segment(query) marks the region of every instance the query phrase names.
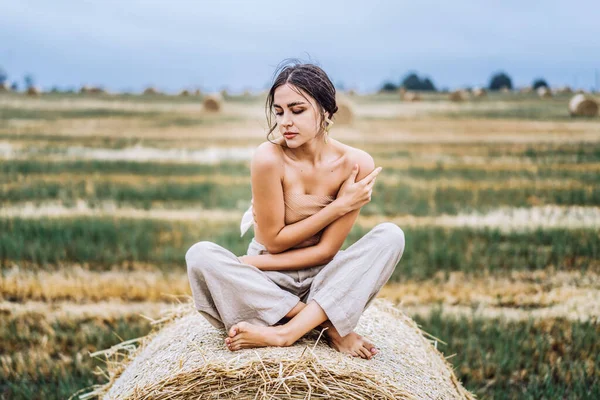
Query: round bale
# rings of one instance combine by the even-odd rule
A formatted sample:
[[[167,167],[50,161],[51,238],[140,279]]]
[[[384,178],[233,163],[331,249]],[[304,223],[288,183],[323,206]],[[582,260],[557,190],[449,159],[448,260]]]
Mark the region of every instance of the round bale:
[[[353,108],[351,104],[346,100],[338,100],[337,103],[338,111],[334,114],[333,119],[334,123],[338,125],[349,125],[353,122],[354,116]]]
[[[453,102],[461,102],[466,100],[466,94],[461,90],[455,90],[449,94],[449,100]]]
[[[26,90],[27,95],[34,96],[38,96],[41,94],[41,90],[37,87],[33,86],[31,86]]]
[[[487,94],[486,90],[484,88],[480,87],[477,87],[473,89],[473,93],[474,97],[478,98],[485,97]]]
[[[356,329],[356,333],[372,339],[381,352],[368,361],[345,355],[328,346],[318,332],[310,332],[290,347],[266,347],[230,352],[224,345],[225,331],[215,328],[190,304],[183,304],[161,319],[163,327],[147,336],[137,348],[132,340],[93,354],[107,357],[105,376],[111,377],[108,383],[85,395],[108,399],[167,399],[175,400],[195,398],[210,399],[283,399],[326,398],[334,400],[399,399],[441,399],[470,400],[475,398],[463,386],[454,373],[452,366],[430,341],[412,319],[388,301],[375,299],[370,307],[364,312]]]
[[[539,97],[544,98],[550,98],[552,97],[552,93],[550,89],[549,88],[545,86],[542,86],[537,89],[537,93]]]
[[[421,100],[421,97],[419,93],[418,92],[406,91],[402,97],[403,102],[404,101],[411,102],[416,102]]]
[[[569,111],[571,116],[574,117],[582,116],[583,117],[594,117],[598,115],[599,107],[598,102],[592,98],[587,96],[583,94],[578,94],[573,96],[569,102]]]
[[[223,99],[221,95],[217,94],[212,94],[204,97],[203,101],[203,105],[205,110],[211,112],[218,112],[221,110],[222,106]]]

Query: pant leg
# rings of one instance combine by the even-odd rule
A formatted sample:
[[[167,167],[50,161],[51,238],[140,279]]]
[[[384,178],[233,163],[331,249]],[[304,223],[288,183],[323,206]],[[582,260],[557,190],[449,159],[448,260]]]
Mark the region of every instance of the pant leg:
[[[306,302],[314,300],[322,307],[331,322],[341,336],[345,336],[354,330],[363,311],[367,308],[381,288],[390,278],[404,251],[405,243],[404,232],[395,223],[385,222],[376,226],[359,240],[345,250],[340,252],[315,276]]]
[[[208,241],[203,241],[195,244],[188,250],[185,256],[187,265],[187,270],[195,305],[199,312],[215,327],[229,330],[236,322],[247,321],[255,325],[270,326],[281,320],[300,301],[299,297],[281,288],[259,269],[251,265],[241,263],[236,255],[219,245]]]

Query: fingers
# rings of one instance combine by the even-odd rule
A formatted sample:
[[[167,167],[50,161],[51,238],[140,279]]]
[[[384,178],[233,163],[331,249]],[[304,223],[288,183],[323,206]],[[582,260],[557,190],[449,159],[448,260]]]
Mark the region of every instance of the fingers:
[[[364,184],[368,184],[373,181],[375,180],[375,179],[379,174],[382,170],[382,167],[378,167],[375,169],[361,180],[360,182],[364,182]]]
[[[354,182],[356,181],[356,177],[359,171],[359,165],[357,164],[355,164],[350,175],[349,174],[348,180],[352,181],[350,182]]]

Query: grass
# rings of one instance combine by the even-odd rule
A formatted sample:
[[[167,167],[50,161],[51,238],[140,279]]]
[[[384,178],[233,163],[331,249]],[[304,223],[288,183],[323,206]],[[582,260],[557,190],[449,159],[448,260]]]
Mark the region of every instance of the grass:
[[[445,341],[447,345],[438,343],[438,347],[446,356],[455,355],[448,360],[455,367],[455,372],[465,387],[481,398],[490,399],[561,399],[566,398],[595,399],[600,397],[600,343],[597,339],[600,334],[600,324],[591,322],[579,323],[559,319],[519,322],[498,321],[473,318],[442,317],[441,310],[425,318],[417,316],[413,317],[426,332]]]
[[[89,357],[90,353],[107,348],[122,341],[146,335],[150,330],[150,323],[136,315],[112,320],[93,319],[73,320],[47,320],[43,314],[32,313],[24,315],[14,316],[0,315],[0,399],[66,399],[79,389],[104,382],[104,377],[92,373],[96,368],[103,365],[101,360]]]
[[[526,207],[550,204],[563,205],[600,206],[600,186],[591,185],[567,184],[560,186],[560,182],[511,184],[506,182],[493,185],[466,181],[455,183],[441,181],[429,184],[416,180],[396,183],[381,181],[375,186],[373,200],[362,209],[363,215],[381,215],[390,216],[411,214],[417,216],[452,214],[476,211],[485,212],[502,206],[517,207]],[[243,210],[248,207],[252,195],[250,183],[196,182],[178,182],[172,178],[141,178],[126,182],[82,175],[75,175],[59,181],[45,179],[23,180],[17,184],[0,185],[0,195],[5,204],[29,201],[38,203],[49,200],[61,202],[70,207],[80,198],[92,204],[107,200],[148,210],[155,204],[167,204],[171,207],[195,207]],[[211,168],[202,168],[206,171]]]
[[[193,222],[189,223],[140,220],[116,220],[104,218],[45,219],[33,220],[15,218],[0,220],[0,263],[6,269],[13,263],[24,265],[31,269],[54,269],[69,264],[83,264],[94,270],[108,270],[115,266],[133,270],[139,264],[151,264],[163,270],[178,269],[185,270],[184,252],[195,242],[209,240],[219,244],[237,255],[245,254],[252,234],[240,238],[238,224],[216,224]],[[404,228],[407,240],[404,256],[393,276],[392,281],[430,278],[440,271],[462,271],[474,274],[485,271],[540,270],[549,267],[572,270],[598,270],[599,264],[593,260],[600,260],[600,235],[594,229],[548,229],[519,233],[505,233],[490,229],[474,231],[468,228],[438,228],[432,227],[414,228]],[[367,233],[367,229],[355,225],[342,248],[346,248]]]

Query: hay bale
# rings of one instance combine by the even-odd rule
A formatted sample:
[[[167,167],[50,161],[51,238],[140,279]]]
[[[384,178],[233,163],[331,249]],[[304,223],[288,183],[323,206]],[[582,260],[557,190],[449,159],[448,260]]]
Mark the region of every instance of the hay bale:
[[[348,89],[347,95],[350,96],[354,96],[356,95],[356,91],[354,89],[350,89],[349,91]]]
[[[589,117],[594,117],[598,115],[599,107],[598,102],[592,98],[587,96],[583,94],[578,94],[573,96],[569,102],[569,112],[572,117],[578,116]]]
[[[200,89],[196,89],[194,92],[194,95],[197,96],[201,96],[201,94],[202,94]]]
[[[404,100],[404,96],[406,95],[407,91],[405,87],[403,86],[401,86],[398,90],[398,92],[400,96],[401,100]]]
[[[182,90],[179,94],[179,96],[183,96],[185,97],[190,95],[190,92],[186,89]]]
[[[467,97],[465,93],[461,90],[455,90],[449,94],[449,100],[453,102],[461,102],[465,101]]]
[[[484,97],[487,95],[487,91],[483,88],[479,87],[477,87],[472,90],[474,97],[479,98]]]
[[[573,90],[568,86],[563,86],[557,89],[557,93],[562,94],[572,94],[573,92]]]
[[[108,399],[122,398],[139,399],[177,399],[197,398],[210,399],[303,398],[310,397],[336,399],[413,399],[417,398],[446,399],[473,399],[472,394],[465,390],[454,374],[451,366],[412,320],[387,301],[376,299],[363,315],[356,332],[374,341],[380,352],[370,360],[350,357],[333,350],[320,339],[317,330],[308,334],[293,346],[282,348],[275,347],[252,349],[231,352],[224,347],[225,331],[216,329],[194,309],[191,301],[173,311],[174,318],[159,331],[148,336],[137,350],[131,348],[131,341],[100,353],[118,360],[125,355],[130,354],[129,360],[107,364],[110,383],[79,398],[89,398],[94,395]]]
[[[421,100],[421,97],[419,93],[418,92],[406,91],[402,97],[403,102],[404,101],[411,102],[416,102]]]
[[[155,88],[151,86],[149,87],[147,87],[143,92],[144,95],[157,95],[161,93]]]
[[[552,93],[549,88],[545,86],[542,86],[537,89],[537,93],[539,97],[544,98],[550,98],[552,97]]]
[[[533,88],[529,86],[525,87],[522,87],[519,91],[520,93],[525,94],[529,94],[533,92]]]
[[[105,94],[107,93],[103,88],[99,87],[93,87],[89,88],[89,93],[92,94]]]
[[[203,102],[203,106],[206,111],[213,112],[218,112],[221,110],[222,106],[223,98],[218,94],[211,94],[213,95],[208,95],[204,97]]]
[[[511,91],[507,86],[503,86],[500,88],[500,92],[504,94],[507,94],[511,92]]]
[[[337,100],[336,103],[337,103],[338,111],[334,114],[333,119],[334,123],[339,126],[340,125],[348,125],[352,124],[354,118],[354,114],[353,107],[349,101],[345,100]]]
[[[41,93],[41,89],[35,86],[31,86],[26,90],[26,94],[32,96],[39,96]]]

